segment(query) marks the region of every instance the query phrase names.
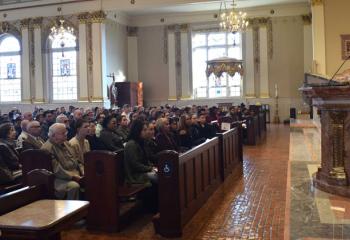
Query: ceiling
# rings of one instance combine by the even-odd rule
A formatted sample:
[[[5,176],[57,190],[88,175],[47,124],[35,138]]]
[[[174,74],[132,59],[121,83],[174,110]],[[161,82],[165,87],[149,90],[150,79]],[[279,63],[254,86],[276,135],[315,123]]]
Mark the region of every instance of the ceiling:
[[[64,3],[84,4],[89,2],[103,7],[104,10],[113,10],[122,11],[131,16],[138,16],[169,13],[183,13],[203,11],[211,11],[220,9],[220,5],[224,0],[150,0],[135,0],[135,4],[130,4],[131,0],[0,0],[0,10],[14,10],[24,8],[29,8],[39,6],[60,5]],[[272,5],[278,5],[302,3],[306,3],[310,0],[234,0],[238,8],[245,8],[258,7]],[[225,0],[226,4],[227,8],[230,8],[232,4],[232,0]]]

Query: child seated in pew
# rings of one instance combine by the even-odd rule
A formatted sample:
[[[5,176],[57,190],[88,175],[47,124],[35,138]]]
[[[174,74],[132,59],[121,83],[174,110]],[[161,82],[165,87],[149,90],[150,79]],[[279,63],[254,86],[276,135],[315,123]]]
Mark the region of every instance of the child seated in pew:
[[[19,163],[19,157],[18,153],[15,148],[16,132],[13,125],[8,122],[0,125],[0,184],[15,183],[21,178],[22,174],[21,170],[21,166]]]
[[[131,184],[142,184],[148,186],[142,197],[147,208],[153,212],[157,211],[157,201],[158,197],[157,192],[158,188],[157,184],[158,180],[157,172],[158,172],[157,168],[152,165],[147,157],[145,149],[145,143],[147,136],[147,123],[137,119],[132,122],[128,139],[130,140],[126,143],[124,151],[124,163],[125,179],[126,183]]]

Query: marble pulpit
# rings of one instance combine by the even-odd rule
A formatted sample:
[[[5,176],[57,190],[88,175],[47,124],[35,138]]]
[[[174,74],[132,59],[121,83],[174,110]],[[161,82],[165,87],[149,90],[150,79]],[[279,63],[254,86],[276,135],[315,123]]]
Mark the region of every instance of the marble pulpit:
[[[320,113],[321,127],[321,166],[313,176],[313,180],[314,186],[324,191],[335,194],[350,197],[350,110],[350,87],[349,82],[345,82],[330,81],[324,78],[306,73],[304,85],[300,90],[303,94],[303,98],[309,103],[318,108]]]

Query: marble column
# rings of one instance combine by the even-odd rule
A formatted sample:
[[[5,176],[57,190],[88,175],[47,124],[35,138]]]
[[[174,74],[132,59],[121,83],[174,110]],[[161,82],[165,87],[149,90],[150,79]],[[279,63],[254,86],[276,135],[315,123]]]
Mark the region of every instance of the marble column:
[[[269,61],[268,54],[268,48],[267,27],[267,22],[266,22],[260,26],[259,31],[259,43],[260,47],[259,48],[260,62],[259,66],[260,74],[260,98],[269,98],[269,85],[268,64],[268,59]]]
[[[34,76],[34,80],[32,83],[34,91],[33,96],[33,103],[44,103],[44,89],[45,87],[43,79],[43,69],[42,42],[42,23],[43,19],[42,17],[38,17],[38,18],[33,19],[34,43]]]
[[[31,103],[32,95],[31,91],[30,76],[31,75],[30,70],[30,54],[29,43],[30,39],[29,34],[29,27],[30,19],[24,19],[19,23],[21,24],[22,46],[22,54],[21,58],[22,70],[22,76],[21,74],[22,82],[21,86],[22,92],[22,96],[21,98],[23,103]]]
[[[192,97],[192,86],[191,82],[190,65],[191,67],[190,56],[191,52],[190,45],[191,36],[188,27],[188,25],[182,25],[180,38],[181,38],[181,98],[182,100],[189,99]]]
[[[90,19],[89,20],[90,17],[88,13],[83,13],[79,15],[78,14],[79,24],[79,72],[78,93],[78,101],[81,102],[88,102],[89,98],[88,85],[89,87],[88,80],[88,75],[87,54],[87,23]]]
[[[128,27],[128,76],[128,81],[133,82],[137,82],[141,79],[139,79],[138,70],[138,28],[136,27]]]
[[[245,89],[245,97],[255,97],[255,75],[254,71],[255,67],[254,56],[254,52],[253,33],[253,29],[249,27],[245,32],[246,36],[245,53],[245,73],[244,77]]]
[[[169,79],[168,77],[169,85],[169,93],[168,100],[177,100],[176,83],[176,61],[175,42],[175,28],[174,26],[170,26],[168,30],[168,73]]]
[[[103,86],[106,88],[107,87],[103,85],[104,81],[106,73],[106,56],[105,52],[106,50],[105,27],[104,21],[107,15],[102,11],[98,11],[91,14],[91,18],[92,24],[91,23],[92,40],[91,44],[92,44],[90,51],[92,51],[92,81],[90,101],[95,102],[103,102],[104,98],[103,97]],[[106,78],[105,82],[107,82]]]

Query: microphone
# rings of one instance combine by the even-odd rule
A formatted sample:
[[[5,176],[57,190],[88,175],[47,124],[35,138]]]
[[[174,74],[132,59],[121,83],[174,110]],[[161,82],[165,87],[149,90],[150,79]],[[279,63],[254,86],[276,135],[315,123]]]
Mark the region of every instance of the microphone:
[[[348,56],[347,57],[340,66],[330,79],[329,81],[329,85],[335,85],[334,84],[334,83],[332,84],[332,82],[336,82],[337,81],[333,81],[334,78],[346,62],[350,59],[350,55]]]

